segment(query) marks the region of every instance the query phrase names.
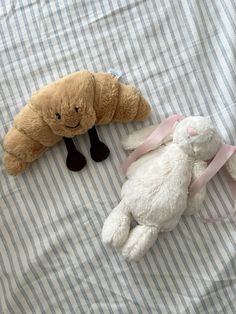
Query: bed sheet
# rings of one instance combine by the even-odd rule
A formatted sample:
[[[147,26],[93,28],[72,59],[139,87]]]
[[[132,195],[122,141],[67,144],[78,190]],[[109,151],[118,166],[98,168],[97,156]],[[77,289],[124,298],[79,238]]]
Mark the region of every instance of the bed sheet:
[[[124,179],[119,170],[119,165],[126,155],[120,144],[121,137],[138,128],[161,121],[165,117],[177,111],[185,115],[209,115],[228,143],[234,144],[236,119],[235,111],[236,97],[235,57],[236,38],[235,33],[236,5],[234,0],[207,1],[203,0],[117,0],[87,1],[65,0],[0,0],[0,141],[0,313],[217,313],[236,313],[236,229],[234,221],[225,221],[214,224],[204,224],[195,216],[182,219],[176,229],[169,233],[161,234],[156,243],[140,263],[129,263],[123,260],[119,253],[104,246],[101,241],[101,231],[104,220],[120,199],[120,191]],[[88,160],[87,167],[78,174],[67,170],[65,164],[66,150],[62,142],[49,150],[24,173],[16,177],[7,176],[2,165],[2,147],[3,137],[12,124],[14,115],[22,108],[33,92],[44,85],[65,75],[84,68],[94,71],[108,71],[112,68],[122,72],[121,80],[136,85],[152,106],[152,116],[144,123],[112,124],[98,128],[99,134],[111,149],[111,157],[100,164],[92,163],[89,153],[89,142],[86,134],[76,138],[76,142]],[[207,196],[200,213],[205,216],[216,216],[227,213],[233,207],[220,174],[208,186]]]

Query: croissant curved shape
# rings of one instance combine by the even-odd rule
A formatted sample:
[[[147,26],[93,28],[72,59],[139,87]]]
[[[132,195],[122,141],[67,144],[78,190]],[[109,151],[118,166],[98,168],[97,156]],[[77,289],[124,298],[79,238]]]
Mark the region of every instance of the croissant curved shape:
[[[92,73],[86,70],[82,70],[68,75],[42,88],[33,94],[29,101],[15,117],[13,126],[6,135],[3,143],[4,151],[3,162],[6,170],[9,175],[16,175],[25,170],[33,161],[37,159],[50,147],[56,144],[64,137],[71,137],[82,134],[86,132],[95,125],[107,124],[111,122],[126,122],[142,120],[146,118],[150,112],[150,107],[147,102],[133,86],[120,83],[117,78],[107,73]]]

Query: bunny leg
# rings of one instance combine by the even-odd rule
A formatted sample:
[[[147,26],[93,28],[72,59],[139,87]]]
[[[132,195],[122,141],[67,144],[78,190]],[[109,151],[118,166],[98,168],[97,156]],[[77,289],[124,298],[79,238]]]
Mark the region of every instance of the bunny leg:
[[[80,171],[86,164],[86,160],[85,158],[76,148],[72,138],[69,138],[63,137],[68,153],[66,161],[66,164],[69,170],[74,171]]]
[[[91,145],[90,150],[90,152],[91,156],[94,161],[99,162],[105,160],[109,155],[110,151],[108,147],[102,142],[100,140],[97,133],[95,126],[88,131]]]
[[[127,210],[123,202],[121,200],[121,203],[115,208],[113,210],[110,215],[109,215],[105,221],[102,231],[102,239],[103,243],[107,244],[107,245],[115,247],[119,247],[123,245],[127,239],[129,234],[131,221],[131,215]]]
[[[138,225],[132,229],[129,236],[127,241],[123,247],[122,250],[122,254],[125,258],[126,260],[131,261],[136,261],[140,260],[153,245],[157,239],[159,231],[158,227],[152,226],[142,225]]]

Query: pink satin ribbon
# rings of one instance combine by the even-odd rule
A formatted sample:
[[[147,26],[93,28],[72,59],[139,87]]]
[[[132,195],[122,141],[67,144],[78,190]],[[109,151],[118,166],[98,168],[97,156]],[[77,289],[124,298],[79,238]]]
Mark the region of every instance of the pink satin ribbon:
[[[157,148],[166,137],[171,133],[172,129],[177,122],[185,118],[184,117],[184,116],[177,114],[171,116],[162,122],[147,138],[144,142],[144,143],[137,147],[128,157],[122,164],[121,167],[123,173],[126,174],[127,170],[131,164],[143,155]]]
[[[195,194],[212,179],[212,178],[224,165],[233,154],[235,152],[236,148],[236,147],[230,145],[224,144],[223,143],[221,147],[219,150],[212,161],[210,163],[203,173],[192,183],[189,189],[190,194]]]
[[[213,159],[208,166],[204,171],[198,178],[194,180],[189,189],[189,193],[193,195],[200,191],[202,187],[206,185],[219,170],[223,167],[223,172],[234,202],[234,209],[231,213],[227,215],[214,218],[207,218],[199,217],[205,223],[213,223],[224,220],[229,218],[236,213],[236,183],[230,175],[224,165],[229,159],[236,151],[236,146],[227,145],[223,143],[221,147]],[[121,168],[124,174],[126,174],[127,170],[131,164],[143,155],[155,149],[162,144],[162,142],[167,136],[171,134],[172,130],[176,124],[180,121],[185,118],[184,116],[177,114],[172,116],[171,116],[165,120],[149,135],[145,141],[132,152],[122,164]]]
[[[205,170],[191,185],[189,189],[189,193],[193,195],[199,192],[203,186],[205,186],[216,174],[220,169],[223,169],[224,176],[226,180],[228,186],[231,193],[231,196],[234,202],[234,207],[233,211],[229,214],[215,218],[207,218],[200,216],[199,217],[204,223],[208,223],[210,224],[227,219],[233,216],[232,215],[236,213],[236,183],[230,175],[228,171],[224,165],[235,152],[236,151],[236,147],[227,144],[223,144],[209,165]]]

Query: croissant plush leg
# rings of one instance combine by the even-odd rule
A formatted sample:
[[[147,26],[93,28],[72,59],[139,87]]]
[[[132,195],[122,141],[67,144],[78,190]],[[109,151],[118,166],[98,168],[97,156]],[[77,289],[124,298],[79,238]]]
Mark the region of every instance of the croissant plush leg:
[[[110,151],[108,147],[102,142],[101,142],[99,138],[95,127],[92,127],[88,132],[90,140],[91,145],[90,152],[91,156],[94,161],[99,162],[105,160],[109,155]]]
[[[63,137],[68,153],[66,161],[66,164],[69,170],[74,171],[80,171],[86,164],[86,160],[84,156],[77,150],[73,141],[72,138],[69,138]]]

